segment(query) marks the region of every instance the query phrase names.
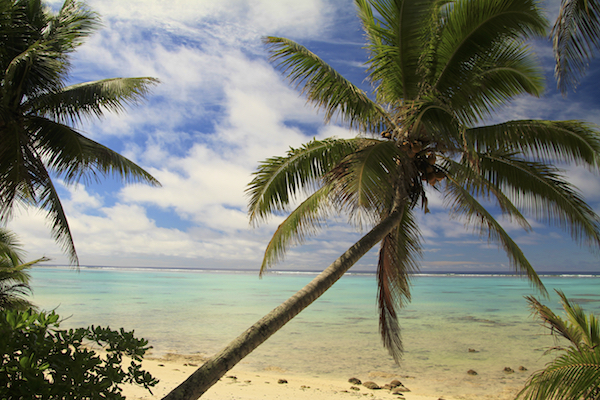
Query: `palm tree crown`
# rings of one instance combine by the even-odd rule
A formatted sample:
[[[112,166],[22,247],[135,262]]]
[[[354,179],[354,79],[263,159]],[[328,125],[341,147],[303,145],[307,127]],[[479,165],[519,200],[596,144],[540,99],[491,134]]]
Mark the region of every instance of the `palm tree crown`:
[[[531,229],[526,215],[564,229],[577,241],[597,248],[600,244],[600,219],[553,164],[566,161],[598,171],[600,156],[600,136],[590,125],[577,121],[516,120],[494,125],[482,125],[497,109],[523,93],[538,96],[543,92],[543,75],[526,41],[545,34],[548,25],[536,0],[458,0],[454,1],[354,0],[366,35],[369,55],[365,67],[375,92],[368,96],[312,52],[287,38],[266,37],[272,60],[315,106],[323,110],[327,121],[336,116],[344,124],[361,132],[356,138],[315,140],[297,149],[291,149],[286,156],[267,159],[259,167],[248,189],[250,221],[259,222],[274,213],[287,212],[296,196],[308,190],[309,196],[278,227],[266,249],[262,271],[281,259],[288,247],[315,232],[330,213],[345,212],[357,225],[375,225],[400,209],[400,219],[382,240],[377,273],[379,289],[380,327],[385,346],[397,360],[401,352],[397,310],[410,296],[409,274],[418,269],[421,244],[415,210],[419,204],[427,212],[426,185],[433,186],[440,192],[451,215],[464,220],[482,236],[504,248],[515,271],[526,276],[544,293],[543,284],[520,248],[493,215],[498,211],[527,230]]]
[[[74,0],[66,0],[58,13],[52,14],[40,0],[0,0],[0,132],[0,217],[3,222],[10,218],[13,208],[19,203],[37,206],[45,210],[52,222],[53,235],[66,251],[73,263],[78,263],[72,237],[65,214],[50,175],[51,171],[68,183],[75,183],[85,176],[94,177],[98,174],[115,174],[133,181],[142,181],[157,185],[157,181],[139,166],[115,152],[81,135],[73,126],[84,118],[102,116],[105,111],[121,111],[124,105],[138,101],[148,92],[149,87],[157,82],[154,78],[115,78],[66,86],[70,65],[69,56],[98,26],[99,18],[83,4]]]

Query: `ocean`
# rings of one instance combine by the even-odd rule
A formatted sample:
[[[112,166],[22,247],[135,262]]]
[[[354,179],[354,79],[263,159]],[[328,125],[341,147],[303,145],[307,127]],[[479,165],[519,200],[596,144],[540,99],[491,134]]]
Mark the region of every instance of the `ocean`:
[[[400,314],[405,352],[401,364],[397,366],[380,343],[376,302],[376,279],[374,274],[354,273],[345,276],[324,295],[240,363],[243,367],[256,371],[268,369],[310,376],[345,378],[371,375],[376,372],[423,379],[448,393],[465,388],[465,383],[476,386],[465,373],[470,369],[477,371],[481,383],[500,390],[523,381],[526,374],[543,367],[553,356],[544,353],[557,343],[532,315],[524,296],[534,295],[559,314],[562,310],[553,289],[559,289],[589,312],[600,314],[600,275],[569,275],[541,276],[551,296],[546,300],[524,279],[516,276],[475,274],[417,275],[413,277],[412,301]],[[55,310],[65,319],[60,327],[66,328],[93,325],[123,327],[150,341],[153,357],[160,357],[169,353],[210,355],[218,351],[247,328],[310,281],[316,273],[273,272],[259,278],[257,272],[112,268],[82,268],[78,271],[67,267],[34,267],[31,271],[34,303],[44,310]],[[504,367],[510,367],[516,373],[506,374]],[[523,366],[528,372],[518,371]]]

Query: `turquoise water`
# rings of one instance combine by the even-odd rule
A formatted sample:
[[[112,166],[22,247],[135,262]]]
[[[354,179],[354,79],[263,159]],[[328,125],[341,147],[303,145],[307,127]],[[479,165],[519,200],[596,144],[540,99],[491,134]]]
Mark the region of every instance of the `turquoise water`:
[[[406,352],[400,367],[395,364],[380,344],[376,304],[376,284],[374,274],[346,275],[324,295],[244,360],[242,365],[255,370],[270,368],[316,376],[332,375],[346,377],[377,371],[387,371],[432,379],[443,375],[444,386],[454,379],[459,386],[466,370],[475,368],[481,375],[506,383],[506,378],[500,371],[506,366],[516,369],[523,364],[530,370],[541,368],[548,359],[542,353],[555,342],[531,315],[523,295],[540,295],[523,279],[511,276],[418,276],[413,278],[413,301],[400,313]],[[271,273],[261,279],[254,273],[82,268],[79,272],[66,268],[37,267],[32,270],[33,301],[44,309],[55,309],[64,318],[63,327],[87,326],[91,324],[134,329],[137,335],[149,339],[156,357],[169,353],[210,355],[219,350],[261,317],[308,283],[315,274]],[[588,310],[600,314],[600,277],[586,276],[547,277],[542,278],[552,298],[543,302],[560,311],[558,300],[552,289],[560,289]],[[478,352],[467,352],[470,347]]]

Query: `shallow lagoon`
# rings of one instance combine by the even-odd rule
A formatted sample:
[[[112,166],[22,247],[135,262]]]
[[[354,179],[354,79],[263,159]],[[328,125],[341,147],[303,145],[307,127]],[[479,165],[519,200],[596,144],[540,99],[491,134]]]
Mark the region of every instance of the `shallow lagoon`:
[[[413,377],[415,386],[424,381],[432,389],[452,394],[452,388],[477,390],[481,385],[497,391],[507,390],[521,383],[529,373],[542,367],[551,358],[543,352],[556,343],[531,315],[524,295],[539,295],[524,279],[512,276],[467,275],[419,276],[413,277],[413,300],[401,313],[405,355],[399,367],[381,346],[378,330],[375,275],[369,274],[352,274],[344,277],[325,294],[242,362],[243,367],[255,370],[274,369],[302,375],[345,378],[379,372]],[[98,325],[135,329],[137,335],[148,339],[153,347],[153,357],[169,353],[210,355],[220,349],[253,323],[311,280],[314,273],[269,273],[260,280],[256,273],[223,271],[81,268],[79,273],[69,268],[37,267],[32,270],[33,301],[45,310],[54,309],[64,318],[63,327]],[[543,302],[561,311],[554,288],[563,291],[587,310],[600,314],[600,276],[544,276],[542,280],[551,294],[551,299]],[[470,368],[478,371],[478,376],[465,375]],[[513,374],[504,373],[505,366],[516,370]],[[519,366],[526,366],[527,372],[518,371]]]

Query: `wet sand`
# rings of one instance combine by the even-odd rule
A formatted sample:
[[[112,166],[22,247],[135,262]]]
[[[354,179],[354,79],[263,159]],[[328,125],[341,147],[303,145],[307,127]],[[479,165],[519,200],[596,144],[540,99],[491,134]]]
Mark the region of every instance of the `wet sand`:
[[[483,374],[471,375],[465,371],[433,379],[429,376],[424,377],[405,375],[383,371],[372,371],[364,376],[350,376],[346,378],[305,376],[289,372],[277,367],[267,367],[259,371],[253,370],[241,364],[229,371],[223,378],[200,398],[208,400],[222,400],[295,399],[302,400],[351,399],[366,398],[370,399],[457,400],[483,399],[512,400],[532,371],[520,371],[514,368],[512,372],[501,371],[497,374]],[[188,377],[202,362],[202,356],[182,356],[170,354],[162,358],[144,360],[144,368],[161,381],[152,389],[153,395],[141,387],[123,386],[127,400],[149,400],[160,399]],[[398,394],[389,389],[368,389],[364,384],[370,381],[382,386],[395,380],[399,380],[409,390]],[[347,382],[349,378],[358,378],[361,384]]]

